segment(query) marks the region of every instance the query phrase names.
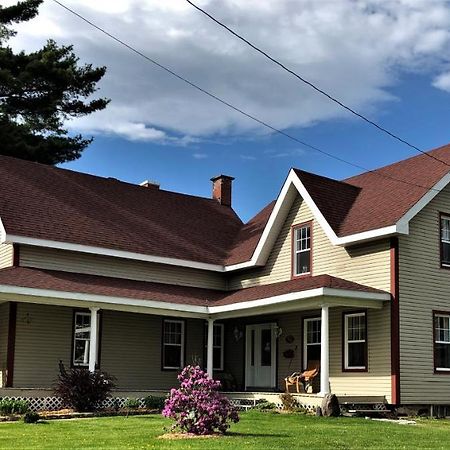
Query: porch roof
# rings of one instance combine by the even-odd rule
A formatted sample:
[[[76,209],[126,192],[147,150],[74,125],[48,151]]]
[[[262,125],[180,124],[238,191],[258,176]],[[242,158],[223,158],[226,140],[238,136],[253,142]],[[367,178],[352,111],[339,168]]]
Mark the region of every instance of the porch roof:
[[[114,299],[116,304],[127,304],[127,300],[138,300],[132,305],[153,306],[149,302],[161,303],[160,309],[172,305],[172,309],[183,311],[184,309],[202,314],[211,314],[224,310],[231,310],[263,305],[270,300],[278,299],[277,303],[298,299],[325,295],[382,300],[390,300],[387,292],[328,275],[320,275],[231,291],[224,291],[158,283],[85,274],[20,267],[12,267],[0,270],[0,294],[20,294],[29,296],[82,299],[93,302],[102,298],[104,303],[108,303],[108,299]]]

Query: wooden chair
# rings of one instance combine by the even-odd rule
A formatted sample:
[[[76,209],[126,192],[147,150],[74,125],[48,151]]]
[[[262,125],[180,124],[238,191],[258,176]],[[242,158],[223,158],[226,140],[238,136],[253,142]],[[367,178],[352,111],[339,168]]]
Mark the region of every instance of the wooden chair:
[[[313,380],[316,378],[319,373],[320,369],[320,361],[313,360],[315,361],[310,361],[306,370],[302,372],[294,372],[289,376],[285,378],[286,390],[287,394],[290,392],[289,387],[295,385],[297,393],[300,393],[300,383],[304,383],[304,389],[306,393],[312,385]]]

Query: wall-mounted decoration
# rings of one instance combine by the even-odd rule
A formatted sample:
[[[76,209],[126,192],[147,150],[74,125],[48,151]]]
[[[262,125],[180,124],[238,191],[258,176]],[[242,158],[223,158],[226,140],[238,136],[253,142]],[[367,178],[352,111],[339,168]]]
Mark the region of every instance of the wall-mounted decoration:
[[[291,359],[294,358],[295,354],[295,351],[292,349],[288,349],[283,352],[283,357],[287,359]]]
[[[292,335],[287,335],[285,338],[286,343],[291,344],[295,341],[295,337]]]

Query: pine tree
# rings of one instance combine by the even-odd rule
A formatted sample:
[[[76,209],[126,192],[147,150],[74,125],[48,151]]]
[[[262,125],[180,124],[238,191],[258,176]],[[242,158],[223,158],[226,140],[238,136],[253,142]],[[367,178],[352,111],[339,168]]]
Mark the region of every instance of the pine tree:
[[[0,154],[7,155],[51,165],[78,159],[85,148],[92,142],[92,138],[86,139],[80,135],[70,136],[64,125],[66,120],[87,115],[105,108],[109,101],[104,98],[88,99],[97,89],[96,85],[105,73],[106,67],[94,67],[90,64],[81,65],[71,46],[59,46],[52,40],[48,40],[42,49],[31,53],[24,52],[14,53],[6,42],[17,33],[12,29],[13,24],[30,20],[38,14],[38,9],[43,0],[25,0],[9,7],[0,7]]]

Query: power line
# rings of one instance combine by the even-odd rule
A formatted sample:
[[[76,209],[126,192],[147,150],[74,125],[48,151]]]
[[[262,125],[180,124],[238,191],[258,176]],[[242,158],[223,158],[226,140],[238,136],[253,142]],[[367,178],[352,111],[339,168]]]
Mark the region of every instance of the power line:
[[[114,35],[97,25],[74,10],[57,0],[51,0],[64,9],[126,48],[178,79],[184,82],[204,94],[225,105],[231,109],[260,124],[276,133],[281,135],[303,146],[325,155],[331,158],[369,173],[398,182],[425,189],[426,190],[435,190],[439,192],[439,190],[418,184],[379,173],[377,170],[372,170],[358,164],[351,162],[313,145],[299,139],[292,135],[277,128],[249,113],[237,107],[177,73],[171,69],[163,65]]]
[[[422,150],[418,147],[395,134],[347,105],[322,89],[310,81],[306,79],[293,70],[289,68],[284,64],[257,46],[203,9],[190,0],[184,0],[189,4],[217,24],[245,43],[259,53],[286,71],[311,88],[346,110],[384,133],[417,151],[450,167],[450,164]]]

